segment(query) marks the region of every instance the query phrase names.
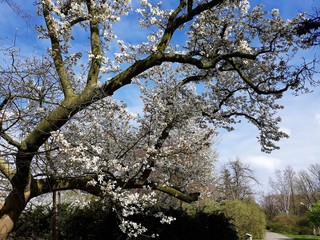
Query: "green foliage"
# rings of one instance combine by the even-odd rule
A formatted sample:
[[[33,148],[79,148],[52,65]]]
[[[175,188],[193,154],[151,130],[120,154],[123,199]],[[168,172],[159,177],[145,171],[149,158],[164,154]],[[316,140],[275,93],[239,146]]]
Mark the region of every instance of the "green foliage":
[[[226,201],[222,204],[221,208],[221,212],[225,214],[228,217],[232,218],[232,222],[236,227],[241,238],[245,239],[246,233],[252,234],[254,239],[264,239],[265,235],[266,223],[265,215],[262,210],[257,203],[252,201],[230,200],[231,201]]]
[[[116,217],[116,214],[111,210],[111,206],[104,204],[100,202],[93,201],[91,204],[83,208],[71,207],[65,217],[62,225],[61,232],[62,238],[67,240],[90,239],[97,239],[95,240],[104,239],[125,239],[119,237],[124,236],[120,231]]]
[[[240,239],[235,228],[230,222],[229,218],[226,218],[224,214],[216,212],[206,213],[202,211],[196,211],[191,215],[185,211],[181,209],[161,209],[165,214],[177,218],[170,225],[164,224],[159,224],[159,220],[151,217],[147,217],[140,215],[137,220],[150,229],[154,229],[160,236],[156,239],[163,240],[178,240],[182,239],[187,240],[196,240],[194,239],[209,240],[216,239],[233,240]],[[150,239],[148,238],[140,238],[138,239]]]
[[[300,235],[312,235],[313,233],[313,229],[310,225],[310,223],[307,217],[305,216],[300,216],[302,217],[298,217],[297,223],[297,227],[296,232]]]
[[[183,207],[188,214],[192,216],[196,214],[197,212],[212,213],[219,211],[221,205],[217,202],[207,199],[205,200],[200,200],[191,204],[184,203],[183,206]]]
[[[297,229],[298,218],[295,216],[293,215],[282,214],[278,215],[272,219],[272,223],[270,223],[270,228],[272,231],[284,233],[296,233],[298,232]]]
[[[189,240],[199,239],[204,240],[218,239],[231,240],[235,240],[239,239],[236,228],[224,214],[214,211],[206,212],[195,208],[191,215],[186,210],[169,208],[165,209],[161,209],[154,207],[147,212],[154,213],[161,211],[167,216],[171,216],[177,219],[170,224],[161,224],[158,218],[153,217],[152,214],[146,215],[135,215],[130,219],[145,226],[151,230],[146,234],[159,233],[158,240],[176,240],[180,239]],[[127,236],[120,231],[118,219],[110,204],[98,202],[92,202],[91,204],[83,208],[70,207],[64,206],[64,211],[60,211],[60,229],[61,239],[70,240],[103,239],[130,240]],[[50,239],[51,223],[51,213],[49,208],[40,206],[27,212],[22,215],[19,226],[13,234],[14,239]],[[151,239],[147,236],[138,236],[138,240]]]
[[[38,206],[34,208],[30,208],[24,211],[24,212],[21,216],[16,224],[13,233],[9,236],[15,239],[50,239],[51,223],[51,211],[49,207],[45,206]]]
[[[319,227],[320,225],[320,201],[317,201],[316,203],[312,205],[311,209],[307,212],[307,217],[309,221],[312,225],[314,227]]]
[[[305,216],[288,215],[284,214],[282,214],[275,216],[270,222],[269,220],[268,228],[269,228],[273,231],[281,233],[294,234],[305,235],[309,235],[313,234],[313,230],[311,226],[310,225],[308,218]]]

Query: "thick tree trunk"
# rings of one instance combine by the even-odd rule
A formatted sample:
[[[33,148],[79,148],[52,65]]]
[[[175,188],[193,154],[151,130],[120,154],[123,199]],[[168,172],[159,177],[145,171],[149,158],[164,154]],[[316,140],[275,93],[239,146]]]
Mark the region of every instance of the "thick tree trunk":
[[[0,240],[5,240],[11,231],[12,231],[14,224],[13,220],[12,220],[8,214],[4,214],[0,219]]]
[[[5,240],[13,229],[14,225],[18,219],[20,215],[26,206],[28,199],[29,194],[28,192],[24,192],[22,193],[15,189],[10,192],[10,193],[6,199],[4,205],[0,207],[0,240]]]

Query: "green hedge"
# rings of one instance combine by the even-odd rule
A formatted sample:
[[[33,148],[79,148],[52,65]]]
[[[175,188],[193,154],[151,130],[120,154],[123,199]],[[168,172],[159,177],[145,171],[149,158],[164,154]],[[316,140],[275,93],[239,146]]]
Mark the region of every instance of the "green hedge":
[[[170,224],[161,224],[158,218],[152,217],[152,214],[148,215],[135,215],[130,219],[145,226],[151,231],[146,234],[156,233],[160,236],[156,239],[165,240],[176,240],[180,239],[187,240],[193,240],[197,239],[206,240],[218,239],[231,240],[239,239],[237,232],[234,226],[224,214],[215,212],[196,211],[189,215],[186,210],[178,209],[172,209],[161,209],[165,214],[177,218]],[[64,207],[64,210],[60,214],[61,239],[69,240],[104,239],[127,240],[130,239],[121,232],[118,225],[119,221],[114,211],[111,210],[111,206],[105,206],[98,202],[94,202],[88,206],[81,209],[73,207]],[[12,235],[13,239],[50,239],[51,215],[51,210],[41,206],[25,212],[20,219]],[[159,208],[149,209],[150,213],[158,212]],[[142,240],[151,238],[140,236],[136,239]]]

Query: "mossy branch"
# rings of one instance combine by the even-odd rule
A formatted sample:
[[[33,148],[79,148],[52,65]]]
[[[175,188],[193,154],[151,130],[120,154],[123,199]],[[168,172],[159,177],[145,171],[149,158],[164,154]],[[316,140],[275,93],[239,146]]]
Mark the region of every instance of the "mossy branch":
[[[94,185],[89,182],[96,181],[97,177],[94,175],[90,176],[70,177],[58,178],[50,177],[43,179],[33,179],[31,186],[31,198],[36,197],[43,194],[54,191],[69,190],[78,189],[97,196],[103,197],[106,193],[101,188],[98,184]],[[117,180],[115,185],[124,189],[139,189],[143,188],[160,191],[172,196],[185,202],[190,203],[198,200],[200,193],[185,193],[177,188],[160,183],[149,181],[133,180],[129,182]]]

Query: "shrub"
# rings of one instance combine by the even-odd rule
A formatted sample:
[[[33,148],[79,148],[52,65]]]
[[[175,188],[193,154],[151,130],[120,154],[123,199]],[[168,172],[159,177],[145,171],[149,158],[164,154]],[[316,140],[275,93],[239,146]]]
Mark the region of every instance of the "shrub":
[[[186,213],[186,211],[174,209],[163,209],[162,211],[167,215],[172,216],[176,218],[170,225],[164,224],[165,225],[160,224],[158,219],[151,221],[142,216],[141,216],[144,220],[142,223],[151,229],[155,230],[160,234],[158,239],[161,240],[181,240],[179,239],[190,240],[198,239],[205,240],[219,239],[230,240],[235,240],[239,239],[237,232],[234,226],[230,223],[230,219],[227,218],[224,214],[215,212],[207,213],[200,211],[196,211],[191,215]]]
[[[176,240],[180,239],[189,240],[199,239],[204,240],[215,239],[234,240],[239,239],[237,233],[236,228],[224,214],[216,212],[206,212],[202,210],[195,210],[189,215],[186,210],[180,209],[164,208],[160,209],[155,207],[148,210],[149,215],[140,214],[132,216],[130,220],[140,223],[151,230],[145,234],[150,236],[153,233],[159,233],[158,240]],[[119,227],[119,220],[116,215],[111,206],[105,203],[97,202],[93,202],[84,208],[79,208],[68,206],[63,206],[63,211],[60,211],[60,237],[65,240],[108,239],[126,240],[131,239],[122,233]],[[15,232],[10,236],[14,239],[50,239],[51,235],[51,210],[47,207],[39,206],[23,213],[16,227]],[[169,224],[161,224],[159,218],[155,218],[152,214],[160,211],[167,215],[177,219]],[[145,236],[140,236],[136,239],[142,240],[151,238]]]
[[[237,230],[240,237],[244,239],[246,238],[246,233],[252,234],[254,239],[264,239],[265,235],[266,223],[265,214],[256,202],[251,201],[231,200],[227,200],[222,204],[221,208],[221,212],[223,212],[227,217],[232,218],[232,222],[235,226]]]
[[[300,235],[312,235],[313,233],[313,229],[310,225],[310,223],[306,216],[302,216],[297,219],[297,233]]]
[[[18,220],[15,226],[14,231],[10,234],[10,238],[17,239],[50,239],[51,223],[51,211],[49,207],[45,206],[36,206],[38,207],[26,209]]]
[[[200,239],[204,240],[215,239],[234,240],[238,239],[236,229],[224,215],[220,213],[205,213],[201,211],[196,212],[192,215],[189,215],[185,210],[169,209],[160,209],[164,214],[175,218],[177,219],[169,224],[161,224],[158,218],[153,217],[152,214],[148,215],[135,215],[130,218],[130,220],[140,223],[150,230],[145,236],[139,236],[138,239],[150,239],[149,236],[153,233],[159,234],[158,240],[176,240],[180,239],[189,240]],[[103,210],[100,208],[87,207],[89,208],[75,210],[71,216],[66,220],[64,234],[64,239],[115,239],[119,240],[130,239],[121,232],[117,224],[116,214],[109,209]],[[147,211],[153,213],[160,211],[154,208]]]
[[[298,220],[296,216],[284,214],[280,214],[273,218],[271,223],[270,224],[270,228],[272,231],[284,233],[298,233],[297,228],[297,220]]]

